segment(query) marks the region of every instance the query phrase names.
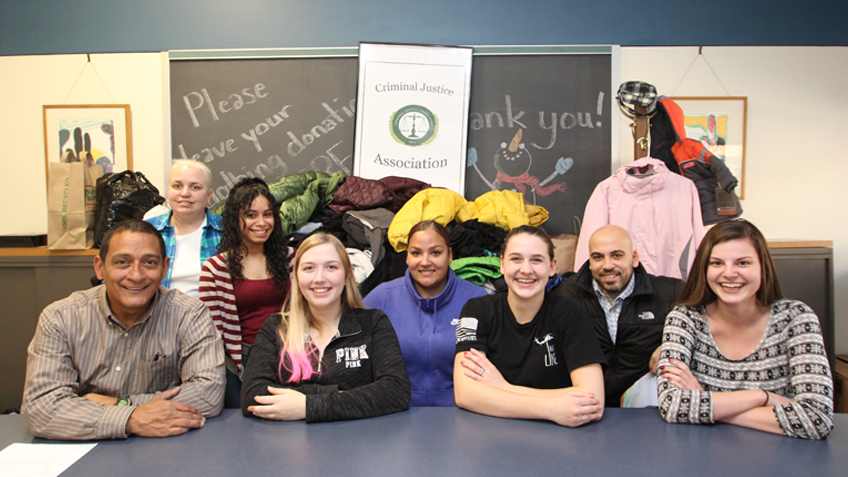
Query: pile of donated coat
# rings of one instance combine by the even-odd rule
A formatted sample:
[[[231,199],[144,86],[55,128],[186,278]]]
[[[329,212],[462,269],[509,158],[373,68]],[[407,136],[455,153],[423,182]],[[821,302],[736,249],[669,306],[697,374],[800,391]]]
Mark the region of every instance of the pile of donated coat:
[[[408,230],[421,220],[432,220],[446,226],[450,233],[454,260],[451,266],[460,277],[492,290],[506,290],[500,272],[498,255],[506,233],[513,228],[522,225],[541,225],[549,218],[548,211],[541,207],[524,203],[522,194],[512,191],[490,191],[471,202],[455,192],[412,179],[392,176],[377,180],[345,175],[341,172],[330,174],[313,171],[284,177],[268,186],[279,204],[284,234],[290,238],[293,248],[311,234],[319,231],[334,235],[346,246],[363,296],[381,283],[405,275]],[[222,203],[213,212],[220,214],[223,208]]]

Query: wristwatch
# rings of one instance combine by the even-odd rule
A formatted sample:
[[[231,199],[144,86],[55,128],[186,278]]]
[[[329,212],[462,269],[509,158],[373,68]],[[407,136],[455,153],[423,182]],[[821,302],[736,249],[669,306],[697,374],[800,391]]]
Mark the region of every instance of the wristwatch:
[[[117,406],[123,406],[121,407],[131,406],[132,402],[128,395],[125,395],[118,398],[115,404]]]

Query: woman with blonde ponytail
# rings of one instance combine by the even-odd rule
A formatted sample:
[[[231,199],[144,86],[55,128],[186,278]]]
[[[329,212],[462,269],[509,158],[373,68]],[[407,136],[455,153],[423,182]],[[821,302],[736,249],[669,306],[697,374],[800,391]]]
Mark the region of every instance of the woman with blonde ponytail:
[[[273,315],[261,327],[254,343],[244,376],[241,402],[244,415],[277,420],[301,420],[315,422],[367,418],[405,410],[409,407],[410,387],[407,372],[395,332],[385,314],[381,310],[365,309],[356,286],[348,256],[342,244],[333,236],[320,233],[303,240],[295,256],[292,277],[292,290],[280,314]]]

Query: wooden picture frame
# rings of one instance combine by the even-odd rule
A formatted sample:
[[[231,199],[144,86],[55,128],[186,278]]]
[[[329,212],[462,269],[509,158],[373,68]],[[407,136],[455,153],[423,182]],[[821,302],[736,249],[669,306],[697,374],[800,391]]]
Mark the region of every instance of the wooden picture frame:
[[[747,97],[671,97],[681,108],[684,113],[684,123],[687,133],[687,137],[700,141],[717,156],[721,157],[730,170],[739,182],[736,192],[740,200],[745,198],[745,160],[747,117]]]
[[[130,105],[43,105],[45,153],[45,165],[48,184],[49,184],[49,162],[78,162],[81,156],[95,164],[104,165],[104,173],[132,170],[133,166],[132,155],[132,130]]]

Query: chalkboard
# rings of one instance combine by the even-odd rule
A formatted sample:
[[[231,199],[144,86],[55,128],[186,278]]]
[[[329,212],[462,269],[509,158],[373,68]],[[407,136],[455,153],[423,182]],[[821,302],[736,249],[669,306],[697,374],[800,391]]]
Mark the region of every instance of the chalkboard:
[[[171,141],[173,158],[188,157],[203,161],[213,172],[213,207],[226,200],[232,186],[243,176],[257,176],[271,183],[286,175],[313,170],[331,173],[342,170],[347,174],[351,174],[355,116],[355,104],[358,62],[356,56],[348,57],[310,58],[213,59],[190,61],[171,61]]]
[[[316,57],[313,49],[304,49],[302,56],[219,59],[228,52],[171,52],[171,141],[173,157],[194,157],[206,163],[213,172],[213,206],[225,200],[231,187],[241,176],[254,175],[272,182],[284,176],[309,170],[351,173],[352,167],[357,71],[356,48],[340,48],[335,55]],[[552,216],[544,226],[550,233],[574,233],[573,217],[582,218],[583,210],[596,184],[610,175],[611,156],[611,91],[618,78],[612,78],[612,47],[474,47],[468,145],[471,151],[466,176],[466,196],[470,201],[493,188],[520,189],[512,179],[524,187],[526,201],[547,208]],[[265,51],[256,56],[273,54]]]
[[[466,171],[466,196],[473,199],[494,188],[512,190],[519,188],[514,181],[498,180],[498,172],[515,180],[526,173],[525,182],[518,182],[525,190],[525,202],[545,207],[550,213],[550,219],[542,226],[550,233],[575,233],[573,216],[582,219],[585,206],[596,185],[610,175],[611,143],[611,55],[593,54],[568,54],[564,55],[500,56],[475,56],[472,69],[471,98],[468,142],[470,163],[476,151],[477,162]]]

